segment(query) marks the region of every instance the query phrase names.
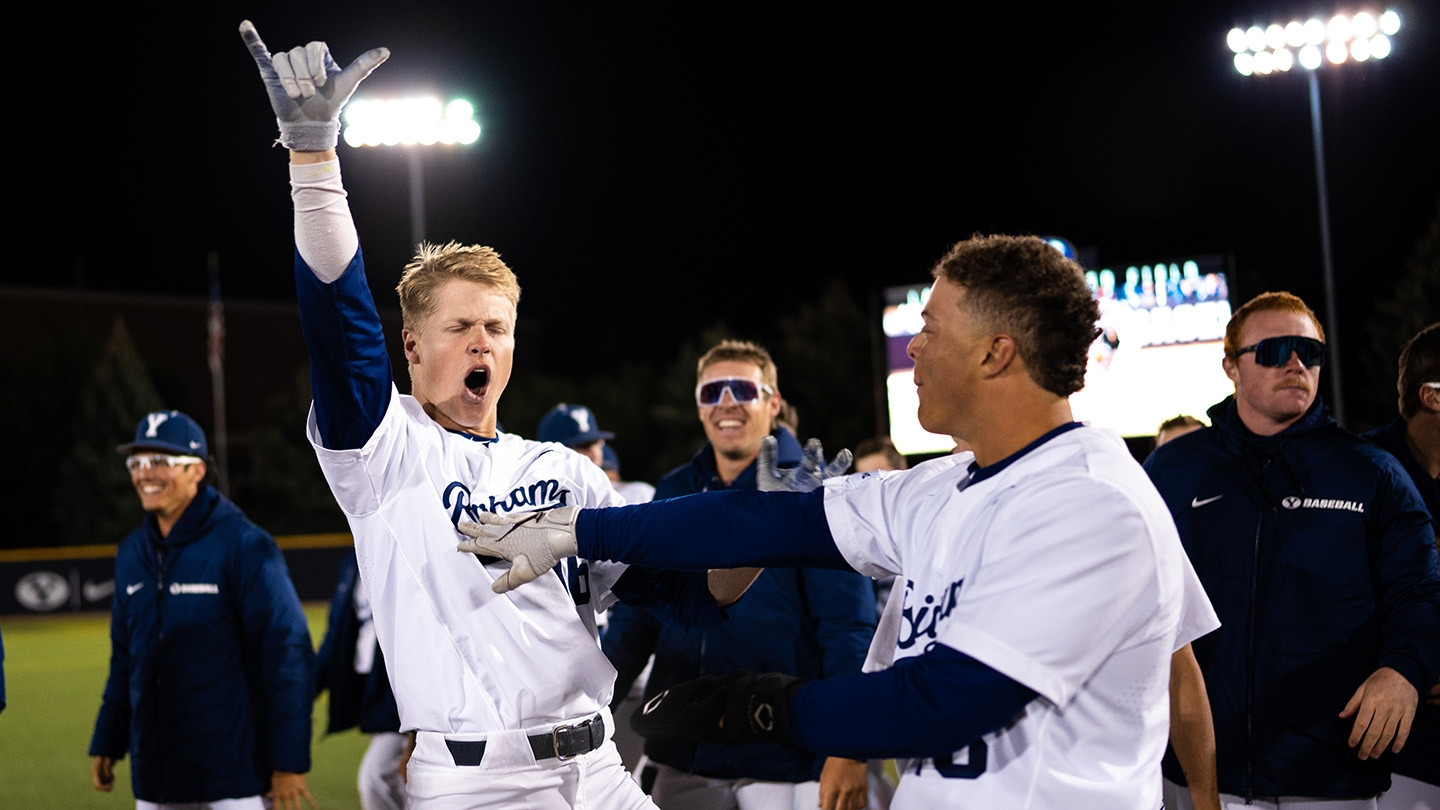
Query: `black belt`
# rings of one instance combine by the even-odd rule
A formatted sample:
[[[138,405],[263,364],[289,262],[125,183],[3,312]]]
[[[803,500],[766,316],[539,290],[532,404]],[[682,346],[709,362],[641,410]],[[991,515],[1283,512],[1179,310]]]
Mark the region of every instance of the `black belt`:
[[[605,729],[602,716],[598,714],[594,717],[573,725],[567,724],[557,726],[549,732],[526,737],[536,759],[558,758],[563,761],[593,751],[604,743]],[[486,740],[470,741],[445,739],[446,745],[456,766],[477,766],[481,764],[486,746]]]

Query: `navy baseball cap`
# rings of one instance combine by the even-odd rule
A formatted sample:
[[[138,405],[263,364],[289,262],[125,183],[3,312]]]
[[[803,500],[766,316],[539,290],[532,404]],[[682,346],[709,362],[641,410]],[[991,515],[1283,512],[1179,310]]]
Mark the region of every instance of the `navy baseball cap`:
[[[599,430],[592,412],[584,406],[561,403],[550,410],[541,420],[537,432],[537,440],[543,442],[556,442],[572,447],[586,444],[603,439],[612,439],[615,434]]]
[[[117,446],[118,453],[129,454],[139,450],[149,450],[178,455],[189,455],[203,457],[208,456],[208,446],[204,432],[196,422],[187,415],[177,410],[149,412],[137,425],[133,442]]]
[[[608,471],[619,471],[619,463],[618,456],[611,445],[607,444],[602,447],[602,460],[601,469]]]

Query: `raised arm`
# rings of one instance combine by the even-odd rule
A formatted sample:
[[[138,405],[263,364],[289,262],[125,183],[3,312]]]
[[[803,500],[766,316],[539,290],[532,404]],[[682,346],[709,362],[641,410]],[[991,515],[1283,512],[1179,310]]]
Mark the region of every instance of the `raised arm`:
[[[362,447],[374,431],[389,404],[392,377],[380,322],[365,276],[357,236],[341,181],[335,149],[338,141],[340,111],[360,82],[389,57],[384,47],[368,51],[343,70],[334,63],[324,42],[315,42],[272,56],[249,20],[240,25],[240,33],[258,67],[279,126],[279,143],[290,150],[292,195],[295,207],[296,283],[303,331],[311,359],[316,425],[323,446],[336,450]]]

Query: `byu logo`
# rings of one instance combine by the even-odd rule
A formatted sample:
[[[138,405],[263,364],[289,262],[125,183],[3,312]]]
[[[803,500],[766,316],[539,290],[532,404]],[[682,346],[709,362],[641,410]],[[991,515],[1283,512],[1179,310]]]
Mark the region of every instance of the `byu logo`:
[[[591,431],[590,422],[590,412],[584,408],[576,408],[571,413],[582,433],[587,433]]]
[[[169,419],[169,414],[162,412],[151,413],[146,415],[147,425],[147,430],[144,436],[152,438],[156,437],[158,429],[161,425]]]
[[[1302,502],[1301,498],[1293,496],[1288,496],[1283,499],[1281,503],[1285,508],[1293,510],[1300,508]]]

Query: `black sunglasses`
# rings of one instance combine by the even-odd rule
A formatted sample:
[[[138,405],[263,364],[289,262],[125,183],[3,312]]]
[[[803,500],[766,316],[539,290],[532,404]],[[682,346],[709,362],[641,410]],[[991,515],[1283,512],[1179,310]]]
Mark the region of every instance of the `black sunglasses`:
[[[1288,363],[1292,354],[1297,355],[1304,366],[1311,367],[1319,367],[1325,364],[1325,344],[1317,339],[1300,336],[1280,336],[1261,340],[1254,344],[1238,349],[1234,355],[1234,359],[1248,352],[1254,352],[1256,364],[1267,367],[1279,367]]]

